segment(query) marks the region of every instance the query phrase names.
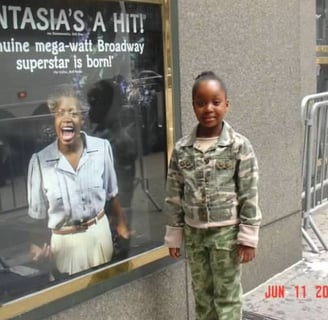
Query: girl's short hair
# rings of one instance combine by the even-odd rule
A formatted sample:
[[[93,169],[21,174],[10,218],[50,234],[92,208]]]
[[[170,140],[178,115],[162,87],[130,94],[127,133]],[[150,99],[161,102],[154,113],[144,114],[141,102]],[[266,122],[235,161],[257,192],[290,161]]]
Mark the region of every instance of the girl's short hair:
[[[225,94],[226,98],[227,96],[227,89],[225,84],[223,80],[216,75],[213,71],[202,71],[195,79],[195,81],[192,88],[192,99],[194,99],[195,94],[198,89],[200,82],[209,80],[213,80],[217,81],[220,85]]]
[[[59,104],[62,97],[70,97],[75,98],[81,111],[81,113],[87,113],[89,110],[89,106],[86,100],[83,96],[81,91],[74,89],[71,85],[65,84],[57,87],[56,88],[54,92],[48,97],[47,101],[48,107],[51,113],[55,112]]]

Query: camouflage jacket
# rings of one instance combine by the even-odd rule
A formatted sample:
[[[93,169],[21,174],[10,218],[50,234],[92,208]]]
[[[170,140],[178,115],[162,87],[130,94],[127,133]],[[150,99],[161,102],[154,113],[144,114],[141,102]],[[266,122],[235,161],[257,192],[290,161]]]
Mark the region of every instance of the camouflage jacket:
[[[196,137],[197,127],[188,135],[181,138],[176,144],[171,157],[167,175],[166,212],[168,219],[165,238],[165,244],[169,247],[180,247],[182,240],[182,230],[185,223],[194,227],[205,228],[239,224],[238,243],[254,247],[257,247],[259,226],[261,219],[261,214],[258,204],[258,170],[257,161],[251,144],[248,139],[233,130],[228,123],[224,122],[221,134],[217,141],[203,153],[197,146]]]

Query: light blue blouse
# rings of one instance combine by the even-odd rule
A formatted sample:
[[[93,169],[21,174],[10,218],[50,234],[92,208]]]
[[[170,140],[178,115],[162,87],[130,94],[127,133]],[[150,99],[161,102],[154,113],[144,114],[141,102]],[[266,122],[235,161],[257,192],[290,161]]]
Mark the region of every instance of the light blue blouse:
[[[117,180],[114,165],[112,150],[108,140],[89,136],[82,132],[85,143],[84,149],[76,171],[73,169],[68,161],[58,149],[57,144],[57,140],[39,152],[32,155],[29,163],[28,174],[28,201],[29,207],[28,212],[31,217],[37,219],[45,219],[48,215],[48,227],[51,229],[58,228],[66,221],[84,218],[93,217],[104,208],[105,202],[118,194]]]

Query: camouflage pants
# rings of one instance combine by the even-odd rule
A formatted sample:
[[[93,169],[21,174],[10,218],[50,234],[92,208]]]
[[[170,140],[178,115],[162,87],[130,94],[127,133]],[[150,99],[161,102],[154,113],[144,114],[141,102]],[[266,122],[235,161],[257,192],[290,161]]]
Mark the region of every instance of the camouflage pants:
[[[186,225],[184,229],[185,242],[185,246],[192,278],[192,286],[195,299],[197,320],[241,320],[241,301],[242,293],[240,279],[241,273],[236,241],[238,230],[238,226],[234,226],[218,227],[206,229],[196,229]]]

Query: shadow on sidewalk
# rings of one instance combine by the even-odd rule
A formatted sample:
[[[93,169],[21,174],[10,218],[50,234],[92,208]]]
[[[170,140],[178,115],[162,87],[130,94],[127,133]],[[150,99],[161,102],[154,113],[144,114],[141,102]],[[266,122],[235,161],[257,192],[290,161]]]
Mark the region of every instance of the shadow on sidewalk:
[[[259,314],[247,311],[243,311],[243,315],[242,320],[280,320],[275,318],[274,318]]]

